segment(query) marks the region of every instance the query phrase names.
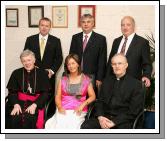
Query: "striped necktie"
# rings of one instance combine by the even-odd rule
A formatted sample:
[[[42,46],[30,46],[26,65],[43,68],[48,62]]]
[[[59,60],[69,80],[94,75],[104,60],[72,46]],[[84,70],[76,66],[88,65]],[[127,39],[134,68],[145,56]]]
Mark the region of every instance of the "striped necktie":
[[[126,44],[128,39],[129,38],[125,37],[125,40],[122,46],[121,51],[120,53],[125,54],[125,52]]]

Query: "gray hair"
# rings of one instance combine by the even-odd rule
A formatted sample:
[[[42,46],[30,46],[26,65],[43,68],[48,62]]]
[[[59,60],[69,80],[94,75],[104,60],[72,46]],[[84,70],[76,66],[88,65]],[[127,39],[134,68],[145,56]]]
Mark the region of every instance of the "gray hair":
[[[83,16],[82,14],[80,21],[83,21],[83,19],[88,18],[92,19],[94,22],[94,17],[90,14],[84,14]]]
[[[111,59],[111,63],[112,61],[115,57],[116,57],[120,56],[124,58],[125,62],[128,63],[127,59],[125,55],[121,53],[119,53],[115,54]]]
[[[34,60],[35,58],[35,54],[31,51],[28,49],[24,50],[20,55],[20,59],[22,59],[22,58],[30,55],[33,56]]]

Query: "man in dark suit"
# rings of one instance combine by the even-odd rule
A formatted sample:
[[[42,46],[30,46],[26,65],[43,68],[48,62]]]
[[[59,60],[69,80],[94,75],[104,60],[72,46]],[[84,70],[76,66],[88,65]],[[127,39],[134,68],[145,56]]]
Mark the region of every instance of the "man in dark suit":
[[[28,49],[34,52],[36,59],[35,65],[40,68],[44,69],[48,75],[51,85],[51,89],[50,94],[51,94],[50,98],[53,98],[55,93],[55,79],[56,73],[59,69],[62,63],[63,58],[62,56],[62,52],[60,39],[56,37],[49,34],[49,33],[51,26],[51,20],[45,17],[39,20],[39,34],[33,35],[27,38],[24,49]],[[55,106],[54,102],[53,101],[53,106]],[[54,112],[54,108],[53,111],[51,112]]]
[[[144,110],[144,89],[143,89],[141,81],[125,73],[128,66],[127,60],[125,56],[122,54],[115,54],[112,59],[110,65],[111,65],[113,69],[114,75],[111,75],[104,79],[103,83],[102,83],[100,92],[100,96],[96,104],[95,105],[95,118],[90,119],[85,121],[81,126],[82,129],[108,129],[112,128],[119,129],[127,129],[132,128],[133,123],[135,119],[140,112]]]
[[[148,87],[150,86],[150,79],[151,75],[152,67],[150,63],[150,49],[148,40],[145,39],[135,33],[134,34],[135,28],[135,22],[133,18],[129,16],[125,16],[121,21],[121,30],[123,34],[123,35],[115,39],[113,43],[111,51],[109,57],[107,65],[107,69],[106,76],[108,76],[111,74],[113,74],[112,69],[110,63],[111,58],[117,53],[123,53],[127,58],[129,66],[128,65],[127,73],[132,76],[140,80],[145,81],[145,86]]]
[[[106,40],[105,36],[99,34],[93,31],[94,25],[94,20],[93,16],[89,14],[86,14],[81,17],[81,25],[83,32],[73,35],[72,39],[69,53],[73,53],[78,55],[81,61],[81,66],[83,73],[87,74],[93,77],[94,87],[96,86],[98,87],[101,83],[104,77],[105,73],[107,58],[107,47]]]

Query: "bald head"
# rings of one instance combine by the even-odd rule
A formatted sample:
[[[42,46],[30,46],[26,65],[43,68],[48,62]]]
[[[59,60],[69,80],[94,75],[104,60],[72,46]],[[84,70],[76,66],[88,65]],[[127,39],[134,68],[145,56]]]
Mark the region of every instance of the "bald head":
[[[125,75],[127,67],[128,67],[128,63],[126,57],[122,54],[116,54],[112,57],[111,62],[111,63],[113,70],[113,71],[116,76],[116,77],[120,78],[121,77],[124,75]]]
[[[111,62],[112,63],[115,59],[116,61],[118,57],[122,62],[128,63],[127,62],[127,58],[125,57],[126,56],[120,53],[119,53],[117,54],[116,54],[112,57]]]
[[[122,18],[121,23],[121,30],[124,36],[127,37],[133,33],[134,33],[135,27],[135,21],[133,17],[129,16],[126,16]]]

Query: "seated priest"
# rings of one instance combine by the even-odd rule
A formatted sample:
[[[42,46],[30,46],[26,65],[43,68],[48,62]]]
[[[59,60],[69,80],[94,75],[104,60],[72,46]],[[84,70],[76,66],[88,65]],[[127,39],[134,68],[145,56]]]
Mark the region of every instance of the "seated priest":
[[[35,56],[33,52],[29,50],[26,50],[21,53],[20,58],[21,62],[23,65],[23,67],[18,69],[14,70],[11,76],[7,85],[8,93],[8,105],[6,109],[6,114],[8,115],[6,118],[6,128],[13,129],[29,129],[44,128],[44,108],[46,103],[48,99],[48,93],[50,89],[49,79],[45,71],[35,66]]]

